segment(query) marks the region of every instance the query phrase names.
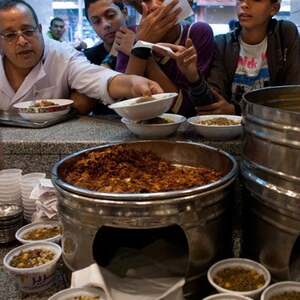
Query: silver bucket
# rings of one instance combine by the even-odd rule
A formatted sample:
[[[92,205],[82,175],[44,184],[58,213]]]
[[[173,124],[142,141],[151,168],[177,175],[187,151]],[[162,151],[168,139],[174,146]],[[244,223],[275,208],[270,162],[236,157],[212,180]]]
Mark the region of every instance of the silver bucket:
[[[244,136],[242,150],[241,170],[246,188],[251,192],[246,205],[245,233],[244,252],[249,255],[260,260],[271,272],[276,280],[300,279],[300,270],[297,272],[300,255],[299,249],[300,221],[300,86],[279,87],[267,88],[246,93],[243,100],[243,112]]]
[[[225,152],[204,145],[192,143],[164,141],[141,141],[126,143],[129,148],[150,150],[159,156],[177,164],[209,167],[223,172],[224,176],[219,180],[210,184],[185,190],[159,193],[130,194],[102,193],[77,188],[64,182],[61,173],[71,163],[85,153],[91,151],[100,151],[113,145],[107,145],[85,150],[67,157],[58,163],[53,170],[53,182],[58,192],[59,200],[58,207],[64,230],[63,237],[63,258],[67,266],[73,271],[87,266],[96,260],[100,265],[108,267],[112,255],[116,250],[117,244],[130,240],[134,240],[140,246],[149,236],[168,239],[174,237],[172,244],[176,243],[176,248],[185,250],[185,257],[180,274],[186,278],[186,292],[193,294],[199,288],[198,281],[203,279],[209,266],[219,258],[230,255],[231,251],[231,239],[230,206],[233,198],[230,192],[232,184],[237,175],[237,165],[235,160]]]

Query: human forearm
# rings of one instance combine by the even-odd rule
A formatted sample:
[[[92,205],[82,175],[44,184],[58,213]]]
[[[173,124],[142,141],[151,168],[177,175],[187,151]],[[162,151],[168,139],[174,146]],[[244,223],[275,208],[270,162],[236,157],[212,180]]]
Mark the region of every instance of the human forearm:
[[[137,75],[144,76],[146,71],[147,65],[147,59],[142,59],[137,57],[133,55],[130,55],[129,58],[125,73],[128,74],[133,74]]]
[[[198,80],[192,83],[190,83],[189,94],[190,101],[192,102],[195,107],[212,104],[214,101],[215,103],[215,97],[212,92],[207,83],[202,75],[199,75]]]
[[[140,76],[120,74],[112,78],[108,83],[108,87],[107,87],[110,97],[116,100],[127,98],[143,96],[150,96],[151,94],[162,93],[163,91],[161,87],[157,83],[153,81]]]
[[[158,64],[157,64],[153,58],[149,58],[148,61],[146,72],[146,75],[149,79],[157,81],[161,86],[165,92],[178,92],[178,88],[176,86],[166,75],[161,69]]]
[[[97,100],[90,98],[78,92],[73,90],[70,95],[70,99],[71,99],[74,101],[73,106],[79,113],[80,114],[84,115],[88,114],[95,108],[97,104]]]

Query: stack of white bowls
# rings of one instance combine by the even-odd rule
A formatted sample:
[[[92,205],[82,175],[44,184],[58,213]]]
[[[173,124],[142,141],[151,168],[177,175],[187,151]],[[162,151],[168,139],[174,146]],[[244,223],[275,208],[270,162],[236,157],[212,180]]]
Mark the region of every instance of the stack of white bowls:
[[[0,171],[0,204],[21,204],[21,188],[20,184],[22,175],[22,170],[20,169],[4,169]]]
[[[24,211],[24,219],[30,222],[31,220],[32,214],[35,212],[36,208],[35,200],[30,199],[30,196],[32,191],[35,186],[39,183],[40,179],[45,178],[46,174],[45,173],[33,172],[35,173],[30,173],[22,176],[21,183],[21,187],[22,203]]]

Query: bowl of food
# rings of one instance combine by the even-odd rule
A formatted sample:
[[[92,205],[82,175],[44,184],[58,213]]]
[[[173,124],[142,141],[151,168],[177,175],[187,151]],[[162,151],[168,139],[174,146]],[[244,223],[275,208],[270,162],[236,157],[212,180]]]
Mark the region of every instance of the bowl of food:
[[[107,298],[103,290],[99,288],[91,287],[83,287],[81,288],[71,288],[65,289],[55,294],[48,299],[49,300],[106,300]]]
[[[218,293],[220,294],[215,294],[207,297],[202,300],[251,300],[251,298],[236,294],[226,293]]]
[[[17,240],[24,244],[29,243],[40,241],[45,241],[58,243],[60,241],[62,234],[62,230],[61,225],[57,222],[40,222],[36,223],[31,223],[22,227],[16,232],[15,236]]]
[[[230,293],[237,294],[248,297],[258,297],[266,287],[270,284],[271,276],[269,272],[263,265],[252,260],[240,258],[231,258],[222,260],[214,264],[208,271],[208,280],[213,287],[220,293]]]
[[[281,282],[270,285],[262,294],[261,296],[261,300],[291,300],[291,299],[295,300],[299,300],[300,298],[300,282],[290,281],[283,281],[285,282]]]
[[[59,245],[49,242],[36,242],[34,243],[29,243],[16,248],[7,253],[3,260],[4,267],[16,280],[21,290],[28,293],[32,293],[41,291],[49,287],[53,283],[53,279],[57,263],[61,255],[62,251]]]
[[[160,93],[162,94],[157,94],[147,97],[139,97],[117,102],[110,105],[108,107],[116,111],[116,113],[128,120],[137,121],[146,120],[154,118],[164,113],[170,109],[172,105],[174,100],[177,96],[177,93]]]
[[[183,115],[172,114],[165,113],[153,119],[138,121],[134,121],[128,120],[125,118],[120,119],[132,133],[142,138],[162,138],[173,134],[186,119]]]
[[[35,122],[40,122],[54,120],[66,114],[70,111],[71,105],[73,104],[73,100],[65,99],[42,99],[38,100],[35,100],[17,103],[13,105],[13,106],[21,117],[27,120]]]
[[[242,134],[242,126],[241,122],[242,118],[241,116],[231,115],[204,115],[202,116],[198,116],[192,117],[188,119],[188,123],[194,128],[196,132],[206,138],[216,140],[227,140],[235,138]]]

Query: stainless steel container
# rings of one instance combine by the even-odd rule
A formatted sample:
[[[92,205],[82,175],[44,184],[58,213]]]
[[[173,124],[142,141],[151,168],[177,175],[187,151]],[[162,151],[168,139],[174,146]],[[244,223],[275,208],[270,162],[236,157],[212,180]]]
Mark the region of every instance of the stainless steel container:
[[[70,185],[63,181],[61,174],[66,167],[87,152],[92,151],[100,151],[112,145],[106,145],[82,151],[67,157],[54,166],[52,180],[58,192],[58,208],[63,227],[63,258],[67,266],[73,271],[90,265],[95,259],[100,265],[107,266],[119,244],[128,243],[129,239],[137,247],[146,244],[142,241],[162,238],[171,239],[176,249],[183,249],[185,253],[185,263],[181,271],[187,280],[186,290],[192,293],[199,288],[196,281],[205,276],[208,268],[215,260],[231,254],[231,227],[229,207],[233,199],[229,192],[237,174],[237,163],[231,156],[224,152],[204,145],[192,143],[164,141],[140,141],[126,143],[127,146],[136,149],[150,150],[159,156],[172,162],[181,165],[210,167],[223,172],[224,176],[219,180],[207,185],[184,190],[158,193],[130,194],[104,193],[85,190]]]
[[[12,241],[15,240],[15,234],[18,229],[22,226],[23,220],[23,211],[21,206],[14,204],[0,204],[0,243],[7,243]]]
[[[242,153],[241,170],[246,187],[250,192],[246,205],[244,253],[260,260],[271,272],[276,280],[300,279],[300,271],[299,267],[300,257],[300,134],[300,86],[279,87],[267,88],[247,93],[244,97],[243,119],[244,125],[244,136]]]

